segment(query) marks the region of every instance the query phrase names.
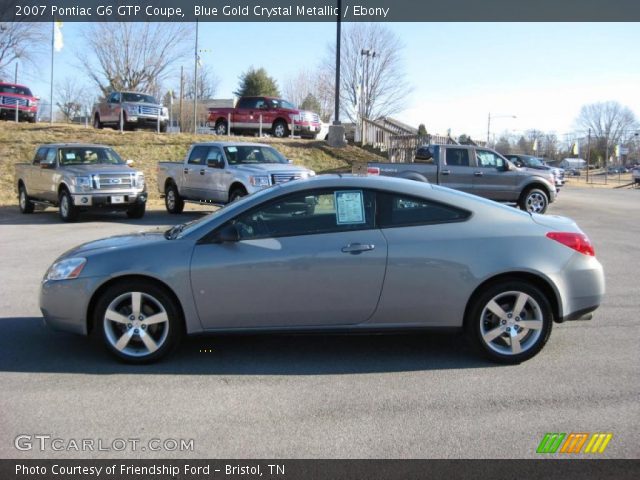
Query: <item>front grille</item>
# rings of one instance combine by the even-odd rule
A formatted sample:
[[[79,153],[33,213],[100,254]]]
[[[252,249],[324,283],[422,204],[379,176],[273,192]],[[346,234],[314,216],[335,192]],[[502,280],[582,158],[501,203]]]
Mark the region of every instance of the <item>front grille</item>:
[[[98,190],[116,190],[131,189],[134,184],[134,178],[133,174],[102,174],[98,175],[93,175],[93,187]]]
[[[15,107],[17,103],[20,106],[27,106],[28,102],[27,99],[18,98],[16,97],[11,97],[3,96],[1,97],[0,98],[0,104],[6,106],[13,106]]]
[[[292,180],[296,180],[302,178],[302,174],[297,172],[291,172],[289,173],[284,173],[272,174],[272,184],[276,184],[285,183]]]
[[[159,108],[158,107],[146,106],[141,106],[139,107],[140,111],[140,114],[147,115],[152,115],[157,116],[159,112]]]

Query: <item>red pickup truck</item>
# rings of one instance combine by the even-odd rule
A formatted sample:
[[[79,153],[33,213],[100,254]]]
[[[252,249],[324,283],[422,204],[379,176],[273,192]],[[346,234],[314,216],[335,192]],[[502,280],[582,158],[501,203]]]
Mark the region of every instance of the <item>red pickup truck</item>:
[[[0,82],[0,117],[11,119],[15,119],[16,105],[18,110],[18,116],[19,120],[26,120],[32,123],[36,122],[38,106],[38,98],[34,96],[28,87],[16,84]]]
[[[300,110],[285,100],[272,97],[256,96],[254,97],[241,97],[234,108],[208,108],[208,123],[218,135],[225,135],[229,132],[236,133],[258,133],[262,121],[262,132],[269,132],[276,137],[287,137],[293,129],[294,134],[315,139],[321,128],[321,122],[318,114],[312,112]]]

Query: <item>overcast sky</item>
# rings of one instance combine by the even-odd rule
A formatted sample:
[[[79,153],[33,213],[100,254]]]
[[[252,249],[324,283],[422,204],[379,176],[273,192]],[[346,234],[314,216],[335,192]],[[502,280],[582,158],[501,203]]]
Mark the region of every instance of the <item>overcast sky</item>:
[[[406,98],[405,109],[393,116],[414,126],[424,123],[430,133],[445,133],[449,128],[455,137],[465,132],[475,138],[486,138],[488,114],[492,115],[491,134],[506,132],[518,133],[530,129],[555,132],[561,136],[574,129],[574,122],[582,105],[600,101],[615,100],[630,108],[640,117],[640,25],[635,23],[405,23],[387,24],[405,44],[401,52],[407,79],[413,88]],[[210,50],[202,55],[204,63],[212,67],[220,79],[218,98],[231,98],[238,84],[238,76],[250,66],[265,68],[281,85],[301,69],[314,69],[326,54],[328,44],[335,41],[335,24],[329,23],[200,23],[200,49]],[[55,56],[55,82],[62,81],[67,75],[88,84],[88,77],[76,67],[75,52],[80,48],[79,33],[87,24],[64,23],[64,49]],[[49,60],[44,60],[39,71],[21,71],[20,81],[29,85],[40,97],[49,98]],[[193,68],[192,57],[185,60],[185,68]],[[170,87],[179,85],[177,73]]]

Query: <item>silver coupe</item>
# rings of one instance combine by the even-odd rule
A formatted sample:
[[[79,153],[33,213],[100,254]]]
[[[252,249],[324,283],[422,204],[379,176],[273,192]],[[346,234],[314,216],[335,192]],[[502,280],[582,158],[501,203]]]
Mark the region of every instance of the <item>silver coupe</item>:
[[[513,365],[535,356],[547,342],[554,322],[590,318],[604,295],[604,274],[588,238],[570,218],[532,214],[451,189],[390,177],[324,175],[281,185],[250,195],[198,220],[169,229],[108,238],[78,246],[57,259],[44,276],[39,303],[48,326],[85,335],[95,331],[115,356],[132,364],[158,360],[174,348],[184,334],[266,332],[374,332],[442,328],[463,330],[473,345],[492,360]]]

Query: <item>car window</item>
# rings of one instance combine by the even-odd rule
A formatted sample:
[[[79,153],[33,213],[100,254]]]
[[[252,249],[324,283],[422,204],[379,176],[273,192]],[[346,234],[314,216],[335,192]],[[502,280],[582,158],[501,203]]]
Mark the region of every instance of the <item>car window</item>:
[[[206,161],[207,165],[210,161],[215,161],[221,169],[222,168],[224,167],[224,162],[221,149],[217,147],[211,147],[208,152],[207,154]]]
[[[37,150],[36,155],[33,162],[34,165],[38,165],[45,159],[48,149],[47,147],[42,147]]]
[[[55,165],[56,161],[56,159],[57,149],[53,148],[49,148],[47,152],[46,156],[42,162],[51,165]]]
[[[422,146],[418,148],[414,158],[414,162],[419,163],[430,164],[434,164],[435,160],[433,154],[433,147]]]
[[[426,225],[462,221],[466,219],[470,216],[470,212],[449,205],[409,196],[399,194],[383,193],[379,193],[377,202],[379,215],[378,220],[380,228],[388,228],[408,226]]]
[[[446,160],[445,158],[446,165],[453,166],[469,166],[469,150],[465,148],[466,149],[456,148],[447,148],[446,151]]]
[[[224,147],[227,160],[230,165],[241,164],[274,163],[288,163],[287,159],[281,155],[278,151],[270,147],[257,146],[251,145],[237,145]]]
[[[263,99],[249,98],[242,98],[238,103],[236,108],[243,108],[245,109],[256,108],[258,100],[262,100]]]
[[[120,94],[121,93],[115,92],[111,94],[111,98],[110,96],[109,102],[114,103],[120,103]]]
[[[500,168],[504,167],[504,160],[500,156],[493,152],[488,150],[481,150],[476,150],[476,154],[478,162],[478,166],[484,168]]]
[[[258,207],[242,214],[230,222],[238,228],[241,240],[293,236],[300,236],[334,232],[370,229],[374,227],[375,195],[369,191],[358,189],[332,189],[328,190],[312,191],[296,193]]]
[[[95,147],[69,147],[69,148],[60,148],[60,165],[104,164],[119,165],[126,164],[115,151],[109,148]]]
[[[197,146],[192,149],[188,160],[188,164],[195,165],[205,165],[205,159],[207,155],[209,148],[204,146]]]

